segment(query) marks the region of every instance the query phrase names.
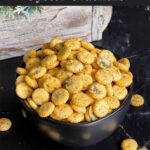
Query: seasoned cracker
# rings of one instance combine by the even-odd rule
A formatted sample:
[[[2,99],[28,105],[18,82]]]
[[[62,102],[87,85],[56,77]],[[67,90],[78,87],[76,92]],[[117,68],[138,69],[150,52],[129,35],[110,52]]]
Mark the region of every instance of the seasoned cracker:
[[[49,101],[50,97],[49,93],[44,89],[42,88],[38,88],[34,90],[32,94],[32,98],[34,102],[38,105],[41,105]]]
[[[124,139],[121,144],[121,146],[122,150],[137,150],[138,146],[138,144],[134,139],[128,138],[129,139]]]
[[[7,131],[11,128],[12,124],[10,119],[6,118],[0,118],[0,131]]]
[[[56,90],[52,93],[52,95],[51,99],[54,104],[57,105],[61,105],[66,103],[69,99],[69,93],[66,89],[62,88],[60,88]]]
[[[16,92],[17,96],[23,99],[25,99],[31,96],[33,90],[31,90],[33,89],[29,87],[25,82],[22,82],[16,85]]]

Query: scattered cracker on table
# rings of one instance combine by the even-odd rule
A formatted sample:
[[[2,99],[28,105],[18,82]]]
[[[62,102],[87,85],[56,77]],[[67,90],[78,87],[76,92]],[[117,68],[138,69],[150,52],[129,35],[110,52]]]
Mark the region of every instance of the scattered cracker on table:
[[[0,131],[6,131],[10,129],[12,125],[11,120],[7,118],[0,118]]]
[[[129,69],[130,67],[130,61],[126,58],[122,58],[118,60],[115,56],[110,50],[104,49],[95,48],[93,44],[84,40],[80,38],[70,38],[64,41],[58,38],[54,38],[48,43],[44,44],[42,48],[37,51],[33,49],[27,51],[23,57],[24,66],[17,67],[16,71],[18,75],[16,79],[16,92],[17,96],[21,98],[29,108],[36,112],[40,117],[52,118],[53,119],[67,122],[75,123],[87,121],[88,122],[94,121],[100,118],[102,118],[119,108],[122,102],[128,94],[128,87],[132,84],[133,80],[133,76]],[[141,105],[141,101],[137,102],[134,101],[133,104],[138,106]]]
[[[133,94],[131,98],[131,100],[130,104],[135,107],[139,107],[143,105],[144,105],[144,97],[138,94]]]
[[[122,150],[137,150],[138,146],[138,142],[137,144],[136,140],[129,138],[128,139],[124,139],[121,144],[121,146]]]

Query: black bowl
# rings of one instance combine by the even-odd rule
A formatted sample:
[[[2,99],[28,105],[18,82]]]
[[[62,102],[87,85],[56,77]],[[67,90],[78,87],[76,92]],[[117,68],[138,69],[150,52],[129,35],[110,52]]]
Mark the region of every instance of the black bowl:
[[[131,97],[133,89],[133,85],[131,85],[128,89],[129,92],[119,108],[112,113],[101,119],[91,122],[76,123],[76,124],[65,122],[54,120],[50,118],[40,118],[37,113],[36,113],[30,109],[26,106],[23,100],[18,100],[21,102],[21,106],[23,110],[24,117],[25,117],[29,120],[31,124],[39,130],[45,135],[49,137],[51,139],[55,141],[64,145],[75,147],[79,147],[91,145],[101,141],[111,135],[117,128],[124,118],[126,114],[129,107]]]

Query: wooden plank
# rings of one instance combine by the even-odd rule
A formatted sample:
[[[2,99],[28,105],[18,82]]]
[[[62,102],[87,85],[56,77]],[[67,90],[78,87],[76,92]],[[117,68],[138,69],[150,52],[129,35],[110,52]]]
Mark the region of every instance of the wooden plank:
[[[32,21],[26,21],[23,17],[19,15],[14,19],[7,18],[4,22],[0,24],[0,59],[4,59],[12,57],[21,55],[27,50],[31,48],[40,48],[43,43],[47,42],[52,38],[57,36],[63,39],[71,37],[80,37],[85,39],[89,41],[101,39],[101,35],[102,29],[106,27],[107,23],[105,22],[109,21],[110,15],[109,17],[105,16],[111,14],[106,12],[111,10],[109,6],[104,8],[100,6],[94,6],[92,9],[92,6],[45,6],[43,12],[40,14],[35,14]],[[105,18],[109,18],[101,24],[101,19],[105,20]],[[103,15],[103,17],[100,16]],[[104,11],[104,16],[103,14]]]
[[[92,13],[92,41],[98,40],[103,38],[102,37],[103,32],[107,26],[110,21],[112,14],[112,6],[93,6]]]
[[[77,7],[71,6],[50,6],[52,7],[46,6],[43,11],[42,14],[37,14],[35,15],[33,20],[32,21],[28,21],[24,19],[24,18],[20,16],[16,16],[16,18],[14,19],[7,19],[2,23],[4,24],[0,24],[0,34],[1,32],[0,41],[0,55],[1,55],[0,59],[10,58],[9,57],[21,55],[26,50],[30,48],[35,48],[40,47],[43,43],[47,42],[52,38],[57,36],[64,39],[65,38],[77,36],[79,37],[83,37],[88,40],[91,40],[91,17],[92,7],[88,6],[84,9],[82,9],[86,7],[81,6]],[[18,50],[20,51],[22,52],[18,52]]]

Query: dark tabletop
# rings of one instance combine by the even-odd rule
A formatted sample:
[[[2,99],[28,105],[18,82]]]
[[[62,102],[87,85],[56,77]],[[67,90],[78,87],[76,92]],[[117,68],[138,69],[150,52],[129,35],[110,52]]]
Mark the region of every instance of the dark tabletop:
[[[2,133],[0,133],[0,150],[53,150],[70,150],[74,149],[87,150],[120,150],[120,143],[124,138],[129,137],[135,138],[138,142],[140,146],[147,146],[150,150],[150,96],[149,98],[150,90],[150,11],[145,8],[141,8],[115,7],[111,21],[111,22],[104,33],[103,37],[103,41],[98,41],[94,43],[96,44],[105,47],[114,51],[118,56],[123,57],[127,57],[130,59],[133,73],[134,73],[134,93],[138,93],[143,95],[145,99],[145,103],[143,107],[137,108],[130,107],[130,109],[124,120],[117,130],[108,138],[105,140],[92,146],[87,147],[83,148],[71,148],[60,145],[43,137],[39,134],[33,130],[33,129],[30,125],[26,123],[21,114],[20,110],[14,90],[15,90],[14,84],[15,80],[15,68],[19,65],[21,61],[21,57],[0,61],[0,117],[9,117],[12,121],[12,127],[10,131]]]

